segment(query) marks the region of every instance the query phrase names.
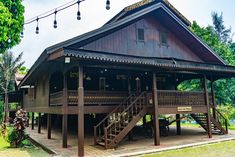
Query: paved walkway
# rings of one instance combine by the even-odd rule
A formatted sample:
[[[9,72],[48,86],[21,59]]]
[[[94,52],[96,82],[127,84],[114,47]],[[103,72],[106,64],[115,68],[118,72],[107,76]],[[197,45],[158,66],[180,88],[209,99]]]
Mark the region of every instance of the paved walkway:
[[[132,141],[125,140],[121,143],[117,149],[113,149],[105,150],[102,146],[93,146],[93,139],[92,135],[85,137],[85,156],[127,156],[149,153],[167,150],[180,148],[216,142],[227,140],[231,140],[235,139],[235,131],[230,131],[228,135],[213,135],[213,138],[209,139],[206,133],[203,129],[195,127],[182,127],[182,135],[175,135],[176,131],[174,125],[170,129],[171,131],[169,137],[161,137],[161,146],[153,146],[153,139],[146,138],[139,135],[134,136],[134,140]],[[30,137],[34,139],[56,153],[57,156],[68,157],[77,157],[77,136],[74,134],[69,134],[68,139],[68,148],[62,148],[62,139],[61,132],[59,131],[52,130],[52,139],[47,139],[46,130],[42,128],[42,133],[40,134],[37,133],[37,129],[35,126],[35,130],[27,129],[27,131],[30,135]],[[138,134],[138,129],[136,133]]]

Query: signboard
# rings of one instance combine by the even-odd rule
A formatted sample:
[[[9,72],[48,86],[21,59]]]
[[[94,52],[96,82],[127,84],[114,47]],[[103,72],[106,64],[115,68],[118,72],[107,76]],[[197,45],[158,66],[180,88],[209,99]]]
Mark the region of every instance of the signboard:
[[[187,112],[192,111],[192,107],[177,107],[177,111],[182,112]]]

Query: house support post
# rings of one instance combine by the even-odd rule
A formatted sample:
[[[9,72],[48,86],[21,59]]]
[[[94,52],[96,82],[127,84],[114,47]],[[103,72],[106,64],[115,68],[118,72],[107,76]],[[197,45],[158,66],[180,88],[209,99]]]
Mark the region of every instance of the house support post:
[[[215,100],[215,96],[213,82],[212,80],[210,86],[211,84],[211,91],[212,103],[212,107],[213,117],[216,121],[217,120],[216,111],[216,105]]]
[[[180,118],[180,114],[176,114],[176,125],[177,131],[177,135],[181,135],[181,125]]]
[[[84,96],[83,79],[83,66],[81,65],[79,65],[78,70],[79,77],[78,80],[78,156],[81,157],[79,156],[84,156]]]
[[[158,110],[158,102],[157,87],[157,83],[156,74],[157,73],[153,72],[153,94],[152,92],[154,111],[154,121],[153,119],[154,123],[154,145],[156,146],[160,145],[160,131],[159,124],[158,113],[159,115]]]
[[[143,127],[145,130],[146,126],[146,114],[143,118]]]
[[[67,83],[67,79],[66,72],[64,72],[63,75],[63,108],[62,123],[62,146],[63,148],[67,148],[67,140],[68,128],[67,124],[68,126],[67,122],[68,124],[68,94]]]
[[[51,139],[51,114],[48,113],[47,116],[47,138],[50,139]]]
[[[38,133],[41,133],[41,113],[38,113]]]
[[[211,122],[210,115],[210,109],[209,98],[207,86],[207,81],[206,76],[204,76],[203,81],[204,92],[205,98],[205,103],[207,107],[206,120],[207,118],[207,129],[208,137],[211,138],[212,138]]]
[[[34,130],[34,112],[32,112],[32,116],[31,119],[32,117],[31,122],[31,129]]]

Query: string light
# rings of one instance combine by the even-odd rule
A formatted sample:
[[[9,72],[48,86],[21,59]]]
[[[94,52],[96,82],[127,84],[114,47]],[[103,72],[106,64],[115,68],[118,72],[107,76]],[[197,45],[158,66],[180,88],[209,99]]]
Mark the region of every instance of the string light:
[[[24,33],[23,30],[20,34],[20,37],[23,38],[24,37]]]
[[[57,26],[57,19],[56,21],[57,10],[55,10],[54,15],[55,13],[54,20],[54,26],[53,26],[56,30]]]
[[[76,2],[78,3],[78,7],[77,16],[77,20],[81,20],[81,15],[80,10],[79,6],[80,8],[80,3],[81,1]]]
[[[60,11],[64,10],[77,4],[78,6],[77,16],[77,20],[81,20],[80,3],[86,0],[74,0],[70,2],[69,2],[54,9],[41,14],[35,17],[25,21],[24,24],[25,25],[32,23],[36,21],[37,24],[35,33],[38,34],[39,34],[39,20],[42,19],[46,18],[52,15],[54,15],[53,27],[56,29],[58,27],[57,20],[57,13]],[[110,8],[110,0],[106,0],[106,9],[109,10]],[[24,34],[22,30],[21,34],[21,38],[23,38]]]
[[[107,0],[106,3],[106,9],[109,10],[110,8],[110,0]]]
[[[34,33],[39,34],[39,28],[38,24],[39,18],[37,16],[36,22],[37,20],[36,32]]]

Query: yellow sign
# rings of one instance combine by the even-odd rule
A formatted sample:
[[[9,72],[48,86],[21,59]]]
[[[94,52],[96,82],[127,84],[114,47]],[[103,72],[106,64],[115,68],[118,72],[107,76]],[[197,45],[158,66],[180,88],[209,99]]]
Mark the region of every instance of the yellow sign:
[[[143,0],[139,2],[129,6],[125,8],[125,11],[129,11],[137,8],[149,3],[155,1],[153,0]]]
[[[182,112],[187,112],[192,111],[192,107],[177,107],[177,111]]]

